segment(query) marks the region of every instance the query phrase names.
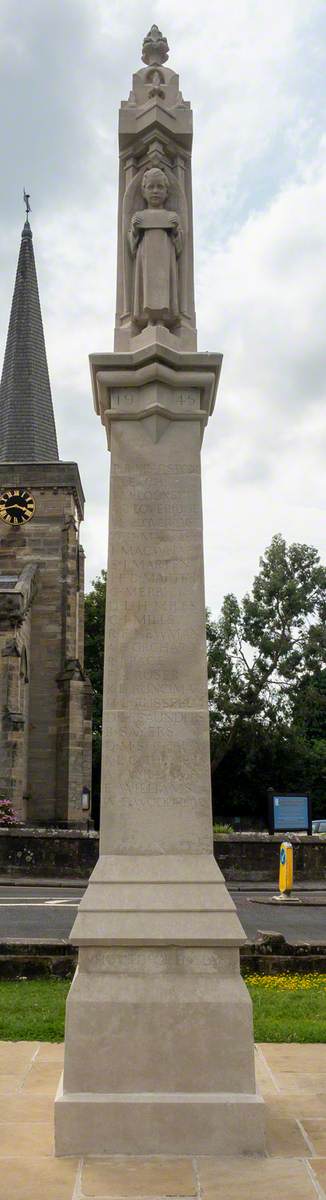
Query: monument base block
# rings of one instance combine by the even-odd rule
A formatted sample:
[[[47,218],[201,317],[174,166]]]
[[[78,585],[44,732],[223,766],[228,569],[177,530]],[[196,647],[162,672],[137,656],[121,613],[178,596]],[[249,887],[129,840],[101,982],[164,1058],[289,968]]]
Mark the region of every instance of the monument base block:
[[[165,1094],[159,1093],[90,1095],[86,1094],[63,1094],[61,1080],[56,1100],[55,1119],[56,1153],[65,1156],[124,1154],[122,1155],[189,1155],[212,1154],[226,1156],[262,1153],[264,1138],[264,1105],[261,1097],[245,1094],[183,1093]]]
[[[235,1154],[264,1152],[263,1105],[255,1090],[251,999],[239,971],[239,946],[246,940],[220,871],[212,855],[101,855],[77,914],[71,937],[79,946],[79,963],[67,1001],[64,1075],[55,1106],[57,1155],[102,1154]]]

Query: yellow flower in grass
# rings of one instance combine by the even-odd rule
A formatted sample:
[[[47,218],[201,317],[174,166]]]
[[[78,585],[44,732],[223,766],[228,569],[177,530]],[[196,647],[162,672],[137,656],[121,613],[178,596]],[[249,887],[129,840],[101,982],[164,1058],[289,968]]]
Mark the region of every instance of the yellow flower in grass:
[[[267,990],[272,990],[292,992],[297,991],[307,991],[313,989],[326,990],[326,974],[313,973],[311,972],[303,975],[299,974],[283,974],[273,975],[247,974],[244,981],[250,986],[258,986]]]

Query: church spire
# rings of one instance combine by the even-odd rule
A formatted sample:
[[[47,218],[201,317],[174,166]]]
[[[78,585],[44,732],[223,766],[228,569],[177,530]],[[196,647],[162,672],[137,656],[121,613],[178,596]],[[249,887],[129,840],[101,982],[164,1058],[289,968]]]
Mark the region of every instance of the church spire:
[[[58,462],[58,450],[38,289],[28,205],[21,241],[0,389],[0,462]]]

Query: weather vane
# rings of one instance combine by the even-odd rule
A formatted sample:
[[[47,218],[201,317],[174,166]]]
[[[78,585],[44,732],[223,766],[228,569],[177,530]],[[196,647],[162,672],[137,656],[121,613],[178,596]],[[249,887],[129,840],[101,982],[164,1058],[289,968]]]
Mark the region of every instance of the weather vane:
[[[26,208],[26,218],[28,222],[28,220],[29,214],[31,210],[31,207],[29,202],[30,200],[30,194],[27,194],[25,188],[23,190],[23,196]]]

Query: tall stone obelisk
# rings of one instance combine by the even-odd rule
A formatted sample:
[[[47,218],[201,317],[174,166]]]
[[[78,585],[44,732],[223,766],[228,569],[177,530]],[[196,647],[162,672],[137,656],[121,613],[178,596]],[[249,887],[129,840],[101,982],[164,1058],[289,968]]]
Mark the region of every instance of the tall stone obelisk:
[[[182,99],[177,75],[164,66],[168,53],[166,40],[154,25],[143,45],[143,68],[135,74],[129,100],[121,104],[119,130],[120,164],[117,311],[114,353],[91,356],[94,404],[105,426],[111,455],[109,557],[103,719],[103,752],[100,857],[79,910],[70,940],[79,947],[79,965],[68,997],[64,1072],[56,1103],[56,1150],[58,1154],[253,1153],[263,1151],[263,1106],[255,1091],[251,1002],[239,972],[239,948],[246,938],[213,856],[211,806],[203,561],[200,451],[203,432],[214,406],[222,356],[196,352],[193,274],[191,179],[192,116],[189,103]]]

